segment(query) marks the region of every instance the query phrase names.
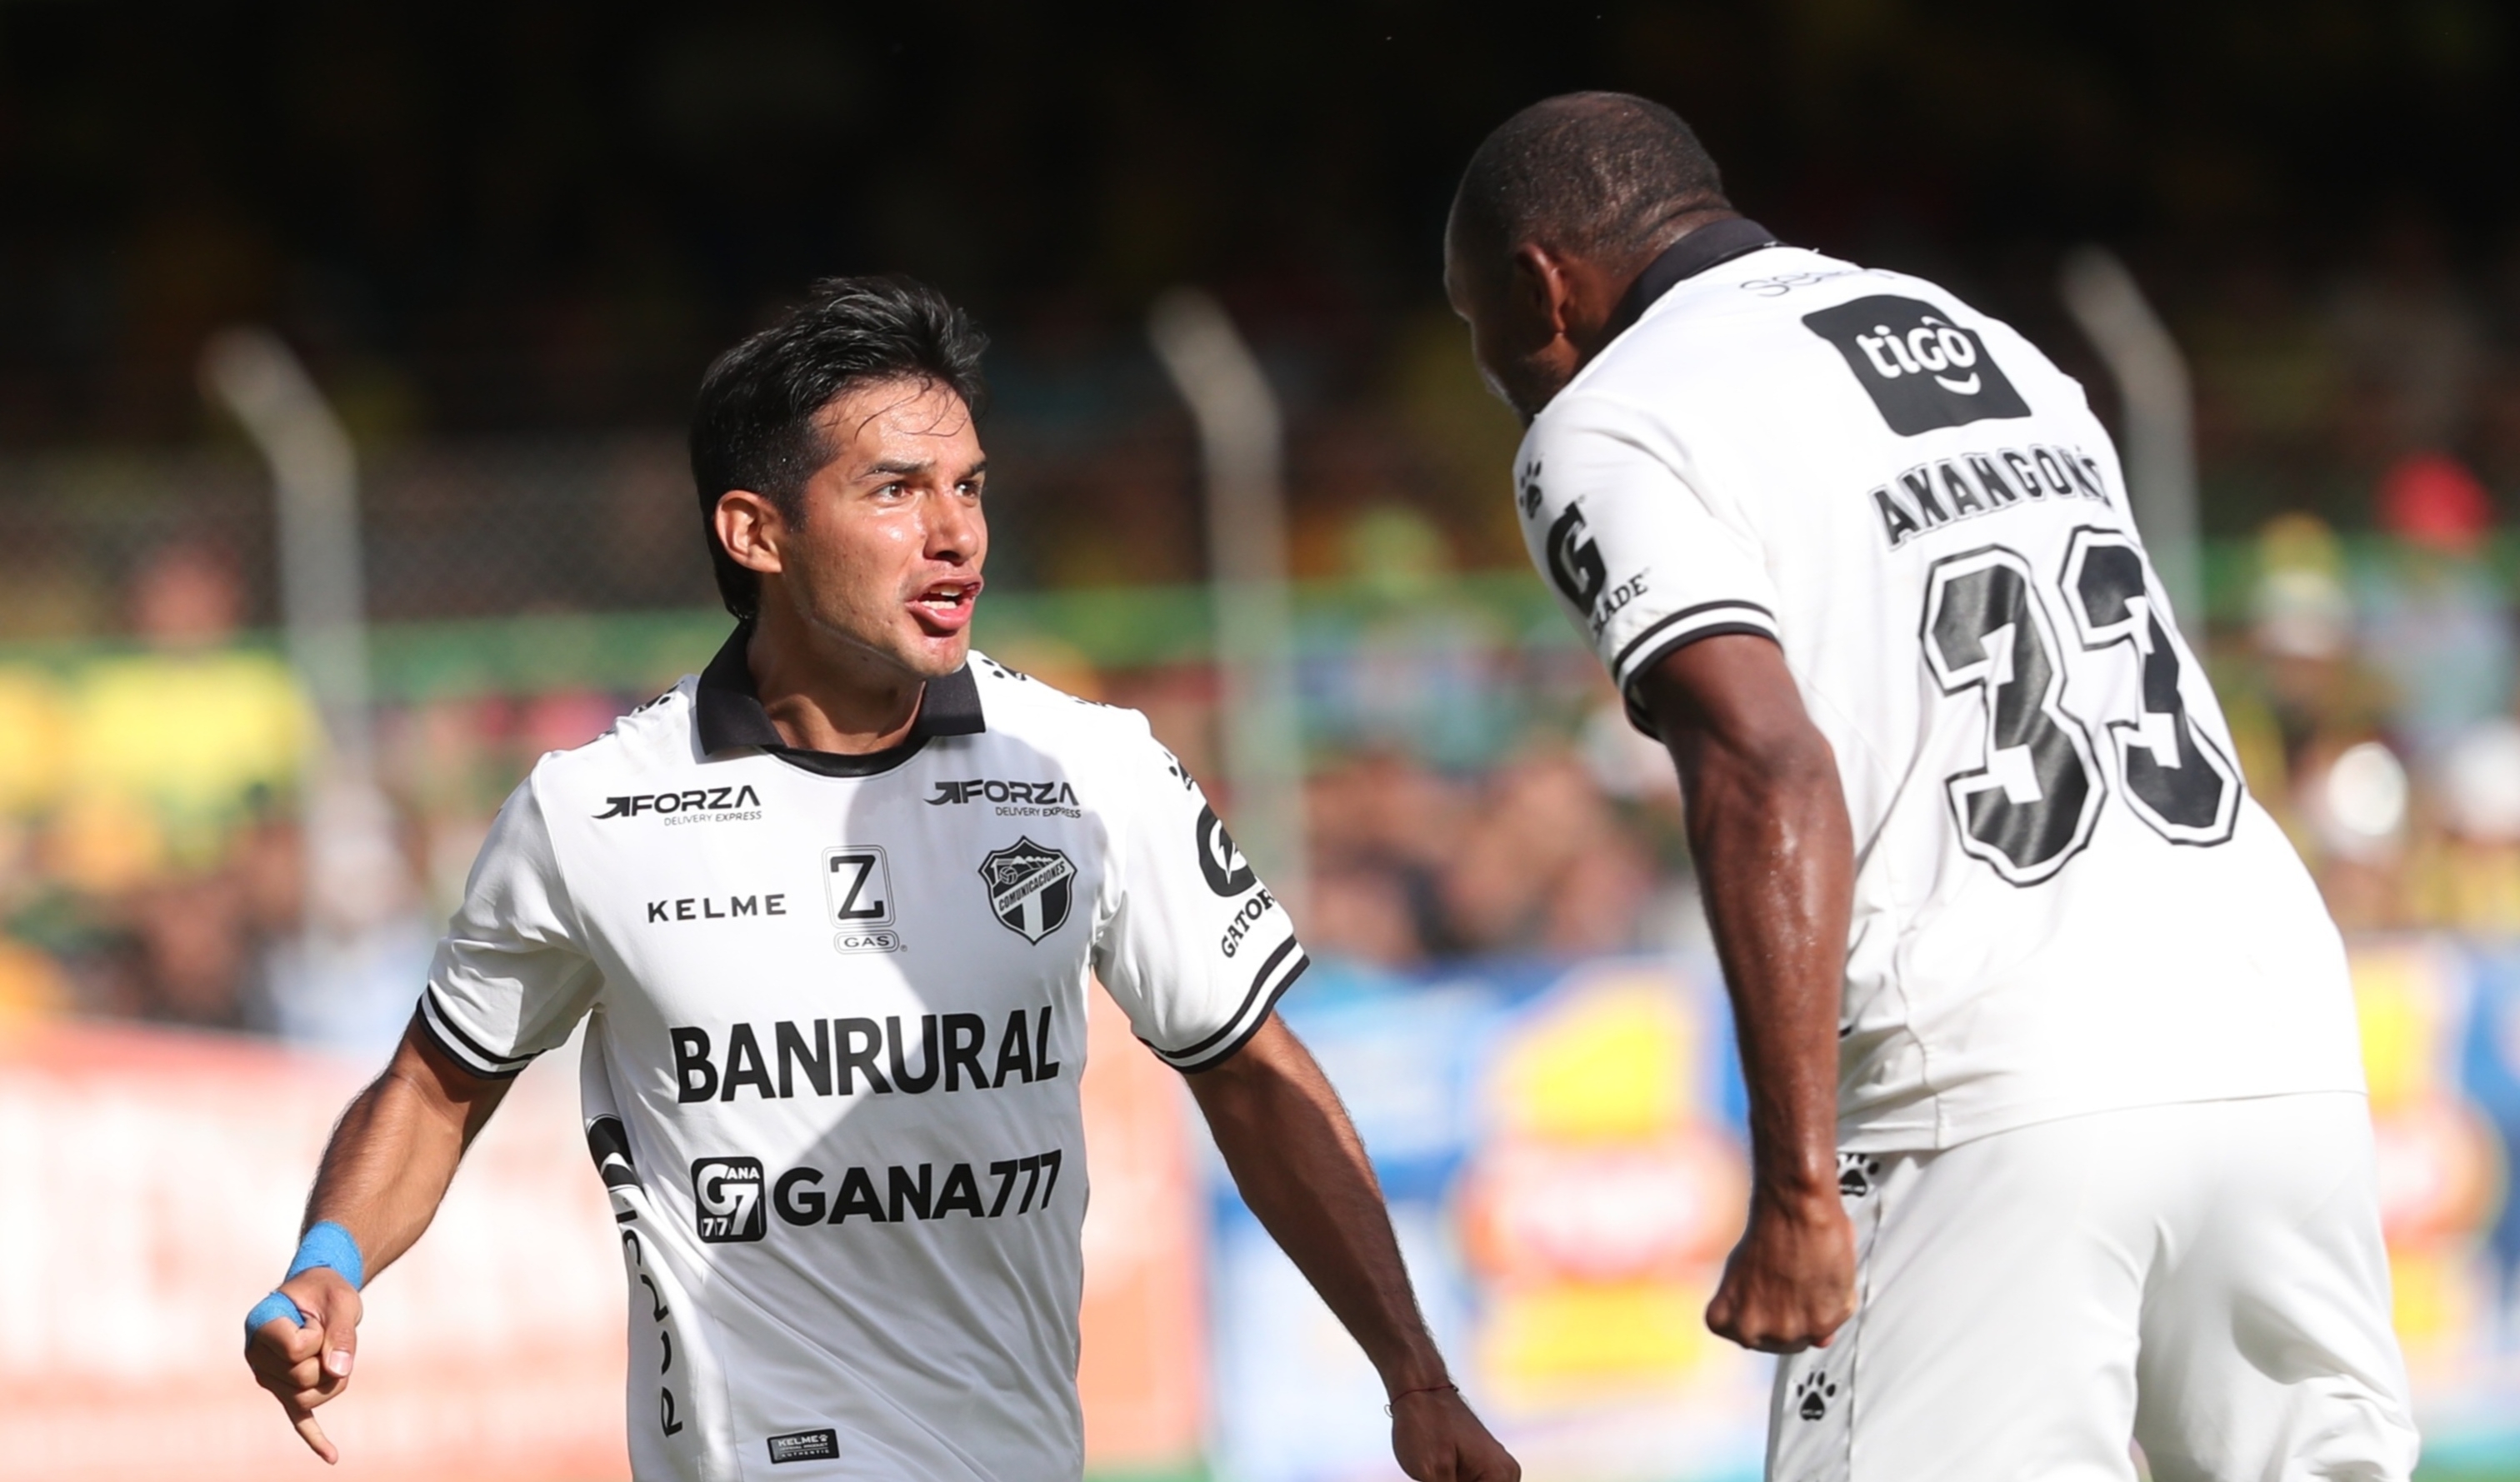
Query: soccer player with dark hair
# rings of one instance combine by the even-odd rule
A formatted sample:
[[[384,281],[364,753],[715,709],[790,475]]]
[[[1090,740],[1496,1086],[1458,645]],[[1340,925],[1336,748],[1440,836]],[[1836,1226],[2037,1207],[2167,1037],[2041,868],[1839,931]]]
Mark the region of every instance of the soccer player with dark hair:
[[[1541,102],[1497,128],[1464,171],[1448,225],[1446,283],[1485,377],[1528,424],[1512,488],[1531,558],[1607,667],[1636,724],[1671,751],[1750,1092],[1755,1183],[1747,1224],[1706,1315],[1718,1333],[1778,1355],[1768,1473],[1778,1482],[2130,1478],[2137,1439],[2156,1478],[2406,1478],[2417,1452],[2395,1337],[2345,952],[2307,871],[2245,786],[2206,674],[2179,633],[2133,521],[2116,455],[2079,388],[2024,338],[1933,284],[1794,248],[1732,210],[1708,152],[1668,108],[1599,92]]]
[[[317,1454],[335,1457],[312,1413],[350,1382],[362,1282],[416,1242],[513,1075],[586,1024],[581,1075],[588,1145],[613,1203],[631,1298],[630,1456],[641,1482],[738,1478],[1030,1479],[1080,1476],[1083,1427],[1075,1386],[1086,1179],[1079,1098],[1089,982],[1099,979],[1156,1055],[1182,1071],[1246,1201],[1373,1361],[1390,1396],[1395,1456],[1413,1478],[1512,1479],[1519,1471],[1462,1402],[1423,1325],[1365,1152],[1328,1084],[1272,1007],[1306,966],[1291,926],[1190,777],[1136,713],[1076,700],[971,651],[968,632],[987,552],[979,335],[942,296],[903,279],[837,279],[708,369],[692,424],[692,464],[717,581],[739,626],[712,662],[584,747],[544,757],[495,822],[391,1066],[350,1105],[325,1154],[288,1279],[248,1320],[248,1360]]]

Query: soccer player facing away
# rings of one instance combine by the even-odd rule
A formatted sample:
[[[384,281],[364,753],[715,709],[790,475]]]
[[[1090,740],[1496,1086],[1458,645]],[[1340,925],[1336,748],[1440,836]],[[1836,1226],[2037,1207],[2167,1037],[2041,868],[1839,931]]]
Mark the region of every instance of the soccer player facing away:
[[[1531,558],[1606,665],[1636,723],[1671,751],[1748,1078],[1755,1177],[1748,1221],[1706,1315],[1716,1332],[1778,1354],[1768,1473],[1780,1482],[2132,1477],[2131,1436],[2159,1479],[2407,1476],[2415,1457],[2373,1189],[2372,1152],[2343,948],[2304,867],[2243,785],[2224,719],[2150,569],[2110,441],[2077,386],[2020,336],[1932,284],[1786,246],[1729,206],[1715,166],[1681,118],[1647,100],[1596,92],[1546,100],[1502,124],[1469,161],[1448,222],[1447,286],[1486,378],[1528,423],[1512,484]]]
[[[987,549],[978,335],[941,296],[902,279],[839,279],[709,368],[693,421],[692,459],[720,590],[741,623],[711,663],[580,749],[544,756],[497,818],[390,1068],[349,1107],[325,1155],[292,1276],[248,1324],[248,1361],[315,1452],[335,1458],[312,1413],[350,1382],[361,1280],[414,1244],[514,1074],[586,1023],[582,1072],[586,1133],[617,1219],[630,1294],[629,1454],[640,1480],[1077,1478],[1083,1437],[1075,1380],[1087,1178],[1079,1104],[1089,979],[1100,979],[1157,1056],[1182,1070],[1246,1200],[1371,1357],[1390,1393],[1395,1456],[1413,1478],[1511,1479],[1519,1470],[1464,1405],[1423,1326],[1363,1147],[1322,1073],[1272,1008],[1306,964],[1290,925],[1191,779],[1137,713],[1081,701],[993,663],[968,645]]]

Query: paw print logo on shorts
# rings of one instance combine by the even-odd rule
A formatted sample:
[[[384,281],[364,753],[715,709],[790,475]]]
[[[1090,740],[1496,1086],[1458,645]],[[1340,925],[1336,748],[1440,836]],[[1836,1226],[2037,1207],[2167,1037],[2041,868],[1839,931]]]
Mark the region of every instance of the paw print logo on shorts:
[[[1829,1402],[1839,1394],[1839,1386],[1820,1372],[1813,1372],[1798,1382],[1794,1389],[1796,1414],[1805,1421],[1819,1421],[1825,1417]]]
[[[1871,1192],[1882,1170],[1879,1158],[1860,1153],[1840,1153],[1839,1158],[1838,1188],[1842,1197],[1861,1199]]]

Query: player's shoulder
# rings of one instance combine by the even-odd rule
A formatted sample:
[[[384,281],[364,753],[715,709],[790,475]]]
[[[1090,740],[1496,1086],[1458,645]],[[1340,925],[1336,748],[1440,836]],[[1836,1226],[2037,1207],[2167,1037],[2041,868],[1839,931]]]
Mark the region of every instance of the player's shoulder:
[[[1739,385],[1770,370],[1789,370],[1842,338],[1890,327],[1905,332],[1915,323],[1949,322],[1977,329],[2007,328],[1939,283],[1896,270],[1868,267],[1806,248],[1779,245],[1735,258],[1674,287],[1569,384],[1568,391],[1614,395],[1631,382],[1668,385],[1675,376],[1714,385]]]
[[[1011,747],[1022,763],[1075,782],[1089,810],[1128,810],[1156,786],[1192,785],[1181,762],[1153,735],[1149,720],[1142,711],[1077,696],[973,650],[968,667],[977,688],[986,736],[972,738],[1003,758]]]
[[[1727,424],[1732,403],[1765,399],[1753,386],[1791,368],[1804,351],[1819,345],[1796,320],[1801,314],[1861,292],[1871,271],[1810,249],[1778,245],[1741,255],[1676,284],[1647,307],[1637,322],[1592,358],[1533,421],[1530,431],[1539,443],[1567,432],[1598,431],[1642,435],[1702,423],[1713,428]]]
[[[1023,741],[1058,755],[1063,760],[1083,764],[1124,758],[1151,742],[1150,725],[1143,712],[1079,696],[996,659],[975,648],[970,652],[968,665],[988,733]]]
[[[616,718],[603,733],[578,746],[544,752],[531,771],[536,783],[609,781],[693,763],[697,745],[694,718],[698,678],[687,674],[671,687]]]
[[[1677,285],[1579,373],[1532,424],[1537,445],[1569,433],[1600,432],[1641,440],[1668,434],[1692,443],[1725,439],[1751,427],[1770,431],[1834,406],[1834,398],[1814,391],[1836,384],[1848,367],[1896,379],[1991,351],[1999,365],[2048,391],[2067,384],[2045,356],[2013,329],[1937,282],[1895,270],[1868,267],[1808,249],[1779,246],[1746,254]]]

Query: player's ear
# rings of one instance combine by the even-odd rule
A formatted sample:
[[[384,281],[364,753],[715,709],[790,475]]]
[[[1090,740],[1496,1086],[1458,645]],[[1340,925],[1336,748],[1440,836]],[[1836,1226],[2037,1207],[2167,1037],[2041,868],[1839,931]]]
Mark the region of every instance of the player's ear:
[[[1563,334],[1573,289],[1562,262],[1543,245],[1525,242],[1512,250],[1507,292],[1515,315],[1531,324]]]
[[[786,532],[784,516],[775,502],[753,491],[739,489],[722,493],[712,516],[716,536],[732,560],[741,565],[760,573],[775,573],[785,569],[781,552]]]

